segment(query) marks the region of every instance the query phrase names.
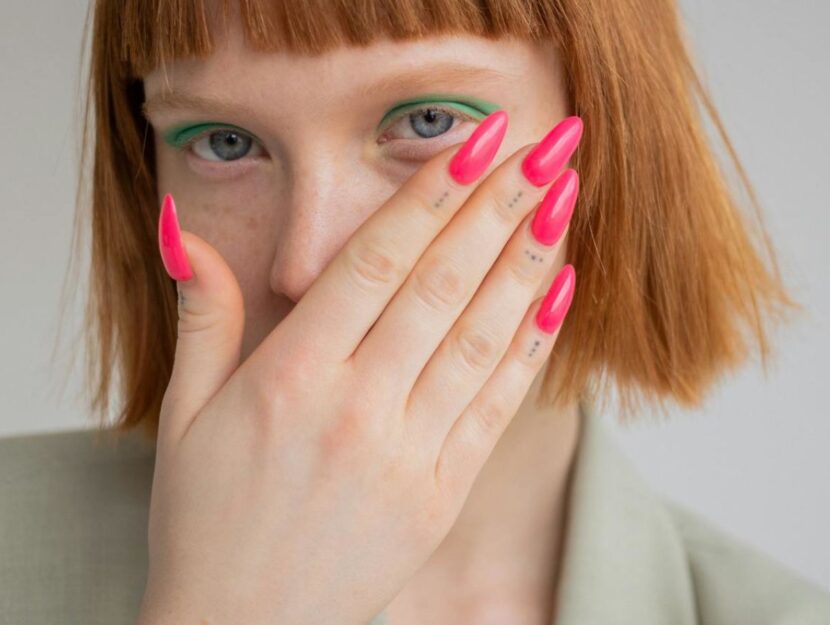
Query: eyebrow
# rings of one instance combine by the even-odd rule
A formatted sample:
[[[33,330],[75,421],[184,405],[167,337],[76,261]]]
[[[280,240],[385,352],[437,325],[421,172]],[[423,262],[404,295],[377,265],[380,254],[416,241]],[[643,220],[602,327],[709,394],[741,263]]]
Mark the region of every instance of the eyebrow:
[[[357,91],[359,97],[364,97],[374,94],[392,92],[404,86],[418,89],[435,87],[435,82],[444,82],[452,85],[469,84],[498,84],[506,80],[515,79],[516,76],[490,67],[478,66],[454,62],[446,62],[393,74],[361,87]],[[146,119],[160,110],[195,110],[216,112],[220,114],[241,113],[254,117],[256,112],[246,104],[232,102],[200,95],[169,90],[153,95],[142,104],[142,113]]]

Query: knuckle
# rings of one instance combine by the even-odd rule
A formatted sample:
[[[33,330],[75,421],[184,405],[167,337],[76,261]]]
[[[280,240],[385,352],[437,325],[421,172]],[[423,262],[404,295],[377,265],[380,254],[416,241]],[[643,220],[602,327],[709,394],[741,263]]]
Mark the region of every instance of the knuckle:
[[[427,261],[425,267],[415,272],[412,288],[416,296],[431,309],[443,312],[458,305],[463,298],[466,291],[464,281],[459,271],[449,261],[439,258],[434,258]]]
[[[538,372],[540,368],[546,361],[544,355],[535,353],[538,350],[546,350],[547,348],[540,339],[534,339],[534,344],[530,349],[522,348],[517,345],[510,348],[508,356],[513,362],[517,363],[523,372],[529,376],[535,376]]]
[[[319,444],[322,455],[330,459],[342,457],[344,453],[363,447],[362,442],[367,437],[366,415],[359,410],[348,409],[340,411],[320,434]]]
[[[482,397],[474,404],[472,416],[483,432],[487,435],[498,433],[503,429],[510,415],[510,408],[507,403],[501,395],[497,393],[491,393]]]
[[[307,388],[312,388],[319,379],[320,373],[320,365],[307,351],[292,347],[285,350],[275,357],[269,359],[267,363],[270,381],[262,386],[268,386],[271,393],[277,392],[281,395],[290,396],[307,393]],[[260,356],[259,364],[263,362]]]
[[[259,381],[251,384],[245,391],[246,400],[252,408],[245,413],[254,426],[257,441],[260,446],[268,447],[277,443],[282,435],[283,419],[279,416],[291,410],[283,402],[284,398],[275,385]]]
[[[460,362],[470,370],[476,373],[488,371],[497,360],[499,356],[499,342],[491,333],[480,328],[474,329],[462,329],[457,333],[454,343],[454,348]]]
[[[508,273],[512,279],[521,286],[535,291],[536,288],[548,269],[547,263],[534,261],[530,261],[525,255],[520,256],[513,254],[506,260]]]
[[[362,288],[373,289],[378,286],[393,284],[402,277],[403,271],[399,266],[393,253],[388,250],[381,244],[376,241],[359,241],[347,247],[346,261],[349,269],[348,273],[356,284]]]
[[[506,225],[512,225],[516,222],[518,213],[516,197],[508,198],[503,189],[499,190],[491,193],[489,197],[491,210],[500,223]]]
[[[177,328],[177,332],[180,337],[189,334],[193,334],[197,335],[221,324],[223,320],[222,311],[216,308],[201,308],[193,303],[189,297],[187,300],[180,298],[178,311],[179,309]]]
[[[275,427],[289,415],[296,413],[307,400],[308,388],[313,388],[319,378],[319,368],[316,374],[308,364],[296,361],[291,363],[282,360],[273,363],[268,376],[246,375],[241,377],[242,394],[254,407],[254,416],[267,431]]]
[[[439,223],[444,223],[447,219],[454,211],[454,203],[450,201],[448,196],[456,190],[452,189],[440,192],[435,190],[430,186],[427,191],[421,186],[417,186],[407,190],[407,201],[415,205],[416,209],[434,219]]]

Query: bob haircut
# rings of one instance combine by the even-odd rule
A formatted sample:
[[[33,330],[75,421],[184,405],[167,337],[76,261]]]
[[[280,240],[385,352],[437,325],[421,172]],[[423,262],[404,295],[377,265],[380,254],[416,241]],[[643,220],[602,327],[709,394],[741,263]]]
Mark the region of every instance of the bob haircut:
[[[674,0],[238,0],[222,0],[222,18],[237,10],[248,43],[258,50],[318,54],[337,46],[367,44],[381,37],[401,40],[456,32],[494,38],[509,36],[555,42],[565,69],[570,109],[584,120],[584,135],[572,162],[580,174],[580,194],[569,232],[567,256],[579,276],[573,303],[544,375],[541,397],[552,405],[580,399],[585,393],[606,400],[609,390],[617,390],[623,421],[645,405],[664,408],[666,400],[696,408],[719,375],[745,361],[751,346],[758,346],[765,374],[770,350],[766,322],[802,308],[785,291],[755,193],[691,58]],[[89,404],[105,424],[117,376],[121,398],[113,430],[122,433],[139,426],[155,441],[161,401],[171,374],[176,339],[177,307],[175,283],[166,275],[157,246],[158,201],[153,140],[148,142],[149,124],[141,112],[144,75],[173,59],[211,54],[220,3],[201,0],[96,0],[90,7],[93,29],[83,122],[74,241],[78,243],[79,217],[88,210],[92,243],[84,326]],[[743,217],[704,131],[705,112],[712,121],[750,202],[754,222]],[[93,158],[90,197],[81,200],[86,159]],[[551,389],[554,368],[562,375],[560,389]],[[85,51],[90,23],[88,13],[84,34]]]

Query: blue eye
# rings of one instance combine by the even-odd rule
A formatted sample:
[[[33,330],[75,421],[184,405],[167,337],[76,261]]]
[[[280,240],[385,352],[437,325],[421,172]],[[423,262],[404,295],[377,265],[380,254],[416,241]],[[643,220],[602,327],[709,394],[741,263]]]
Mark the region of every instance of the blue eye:
[[[451,107],[440,105],[431,104],[412,108],[394,118],[392,122],[387,125],[383,135],[385,141],[398,138],[407,139],[430,139],[444,134],[464,121],[480,121],[480,119]],[[401,131],[410,136],[388,136],[390,131],[400,127]]]
[[[179,127],[166,132],[165,141],[178,151],[190,150],[201,159],[210,162],[228,163],[242,159],[247,156],[256,157],[265,154],[265,150],[256,138],[238,127],[214,122],[210,122],[188,127]],[[443,104],[422,102],[415,105],[405,106],[389,122],[384,124],[380,142],[386,142],[394,139],[415,140],[431,139],[447,134],[451,130],[466,121],[478,122],[487,115],[467,105],[459,104],[472,112],[465,112],[454,106],[447,106]]]
[[[177,146],[178,150],[185,150],[191,146],[194,153],[204,160],[216,162],[228,162],[237,160],[250,155],[252,146],[260,151],[252,155],[257,156],[262,153],[262,148],[251,136],[235,128],[213,128],[198,134]]]

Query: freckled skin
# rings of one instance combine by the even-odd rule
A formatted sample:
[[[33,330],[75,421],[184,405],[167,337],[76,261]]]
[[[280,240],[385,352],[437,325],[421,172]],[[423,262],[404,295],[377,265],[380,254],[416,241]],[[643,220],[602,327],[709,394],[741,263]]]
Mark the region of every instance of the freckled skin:
[[[157,70],[144,78],[148,99],[168,84],[187,93],[232,99],[258,111],[256,119],[239,115],[221,120],[248,130],[262,140],[267,153],[222,171],[223,163],[201,162],[198,156],[177,152],[163,141],[162,131],[183,120],[180,114],[158,114],[152,118],[157,159],[159,202],[166,191],[175,195],[181,228],[199,235],[222,255],[238,279],[245,303],[245,324],[241,357],[243,361],[288,313],[361,224],[430,157],[450,145],[462,143],[474,131],[475,122],[458,123],[442,138],[378,141],[377,125],[394,103],[423,94],[457,92],[500,103],[510,116],[510,126],[495,160],[497,164],[524,145],[539,141],[557,122],[570,115],[563,72],[553,46],[520,41],[494,41],[463,35],[406,42],[383,41],[363,48],[339,48],[318,58],[257,53],[246,47],[236,24],[226,40],[219,36],[215,53],[209,59],[170,63],[165,74]],[[472,621],[477,609],[458,599],[497,593],[504,604],[523,606],[514,622],[529,622],[526,611],[548,615],[550,554],[556,554],[557,532],[528,536],[529,528],[557,525],[560,506],[559,496],[575,431],[571,412],[541,417],[530,396],[538,392],[540,376],[484,467],[450,536],[388,610],[395,623]],[[446,61],[465,62],[502,71],[510,77],[488,83],[430,84],[393,92],[356,95],[363,83],[409,69]],[[565,261],[565,242],[535,296],[541,297]],[[487,551],[489,565],[470,567],[464,559],[475,547]],[[498,578],[528,582],[496,591],[481,580]],[[327,447],[336,454],[349,431],[330,431]],[[460,570],[476,570],[479,575],[451,585],[441,582]],[[537,338],[532,344],[519,346],[525,356],[542,357],[543,346]],[[537,251],[528,249],[525,258],[529,264],[543,261]],[[449,193],[434,197],[434,208],[440,208]],[[528,200],[517,193],[510,205]],[[538,594],[515,587],[545,589]],[[504,488],[503,484],[522,484],[522,488]]]

